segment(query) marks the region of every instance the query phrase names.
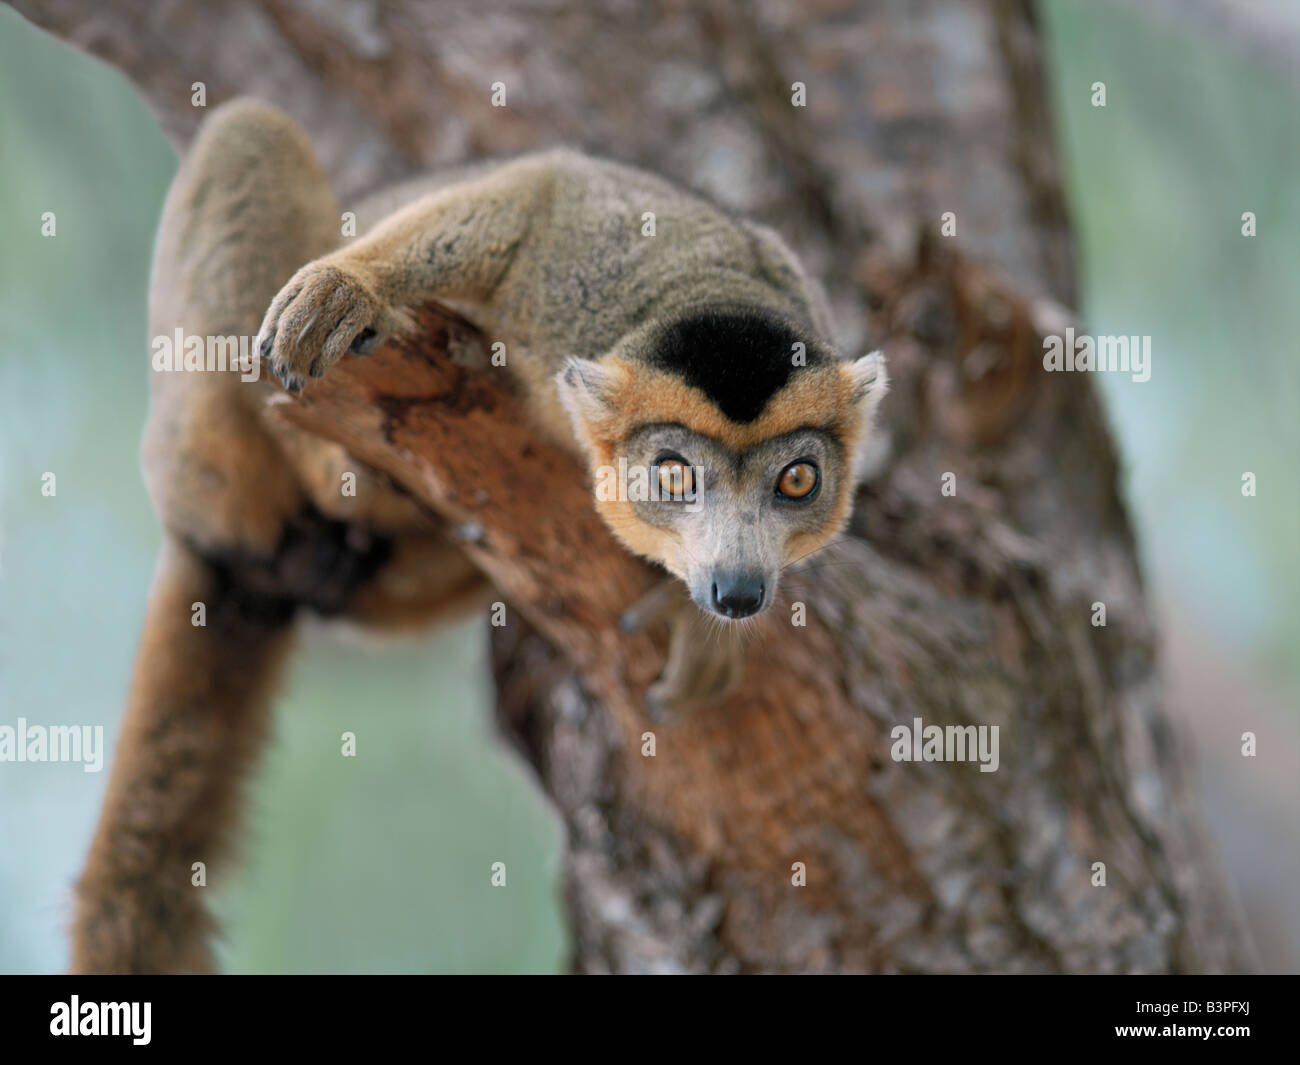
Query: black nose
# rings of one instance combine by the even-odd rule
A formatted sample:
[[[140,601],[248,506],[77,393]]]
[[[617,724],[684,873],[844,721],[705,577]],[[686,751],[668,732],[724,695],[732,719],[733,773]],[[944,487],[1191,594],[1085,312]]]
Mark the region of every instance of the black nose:
[[[758,612],[763,605],[765,586],[760,577],[747,574],[726,576],[718,576],[712,584],[712,597],[713,605],[717,612],[729,618],[741,618],[750,616]]]

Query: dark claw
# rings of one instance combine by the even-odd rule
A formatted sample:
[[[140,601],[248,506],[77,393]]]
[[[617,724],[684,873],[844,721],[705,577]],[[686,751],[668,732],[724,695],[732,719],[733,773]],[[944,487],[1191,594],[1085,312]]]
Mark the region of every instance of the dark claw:
[[[260,355],[264,358],[268,358],[271,353],[274,337],[274,333],[262,340],[259,346]]]
[[[309,369],[309,376],[313,378],[318,378],[324,375],[325,369],[322,365],[322,359],[319,355],[312,363]]]

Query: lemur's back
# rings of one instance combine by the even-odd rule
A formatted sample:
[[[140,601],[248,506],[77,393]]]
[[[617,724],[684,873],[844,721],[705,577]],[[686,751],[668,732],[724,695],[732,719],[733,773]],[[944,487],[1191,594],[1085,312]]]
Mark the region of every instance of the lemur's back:
[[[523,239],[531,246],[519,255],[488,302],[471,301],[461,306],[481,327],[509,345],[517,345],[553,373],[568,356],[599,358],[623,337],[646,324],[711,307],[746,305],[767,309],[829,341],[830,325],[821,293],[806,276],[792,253],[771,230],[743,220],[647,171],[563,148],[507,160],[471,164],[414,179],[373,193],[358,208],[359,231],[364,233],[405,206],[437,191],[509,172],[545,172],[549,189]]]

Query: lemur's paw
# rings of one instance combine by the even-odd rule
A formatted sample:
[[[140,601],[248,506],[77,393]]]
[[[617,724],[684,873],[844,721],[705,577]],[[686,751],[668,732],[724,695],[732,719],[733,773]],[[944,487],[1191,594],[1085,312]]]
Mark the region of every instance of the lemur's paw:
[[[631,634],[638,633],[663,622],[675,623],[676,619],[683,614],[689,619],[698,616],[698,609],[694,607],[684,584],[675,577],[668,577],[655,585],[639,600],[626,609],[617,622],[621,630]]]
[[[692,660],[685,658],[670,664],[664,674],[646,690],[645,701],[647,712],[652,720],[665,721],[686,711],[705,706],[724,697],[735,687],[741,676],[741,658],[736,647],[723,645],[717,641],[701,640],[696,636],[692,641],[697,648],[705,647]]]
[[[301,268],[272,301],[259,331],[256,347],[263,360],[289,391],[299,392],[307,377],[320,377],[346,353],[369,354],[397,327],[398,319],[393,309],[378,296],[374,282],[362,271],[336,261],[320,260]]]
[[[708,704],[725,696],[738,682],[742,673],[743,646],[734,633],[710,628],[682,583],[675,578],[669,578],[654,587],[619,618],[619,625],[624,632],[635,633],[666,622],[671,632],[668,656],[663,673],[645,694],[646,709],[652,719],[661,721],[690,708]]]

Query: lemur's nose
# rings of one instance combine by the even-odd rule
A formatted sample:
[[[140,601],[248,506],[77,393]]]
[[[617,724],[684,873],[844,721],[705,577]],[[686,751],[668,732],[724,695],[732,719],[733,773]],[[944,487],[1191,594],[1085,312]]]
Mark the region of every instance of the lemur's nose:
[[[724,616],[735,619],[751,616],[759,611],[764,601],[765,587],[761,577],[749,574],[719,575],[712,584],[712,599],[715,609]]]

